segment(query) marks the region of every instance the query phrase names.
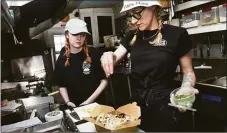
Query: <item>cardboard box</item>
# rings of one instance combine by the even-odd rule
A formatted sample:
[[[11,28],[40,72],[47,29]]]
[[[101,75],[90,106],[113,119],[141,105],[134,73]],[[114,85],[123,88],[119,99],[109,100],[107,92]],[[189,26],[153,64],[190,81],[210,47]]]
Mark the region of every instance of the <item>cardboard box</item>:
[[[99,132],[136,132],[137,130],[137,126],[140,125],[141,120],[139,118],[141,115],[141,111],[139,106],[136,105],[138,104],[134,102],[120,107],[116,110],[112,107],[103,105],[99,105],[95,107],[91,113],[91,117],[89,117],[83,118],[86,120],[95,124],[96,130]],[[113,114],[113,115],[122,113],[134,119],[134,120],[123,124],[120,126],[114,129],[110,129],[106,128],[104,124],[101,123],[96,121],[97,117],[102,113],[109,114]]]

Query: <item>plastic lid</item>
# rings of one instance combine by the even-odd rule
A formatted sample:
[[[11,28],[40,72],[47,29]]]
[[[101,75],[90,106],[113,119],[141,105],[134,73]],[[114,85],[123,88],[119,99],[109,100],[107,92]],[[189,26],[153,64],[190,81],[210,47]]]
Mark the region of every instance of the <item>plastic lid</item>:
[[[216,9],[218,7],[213,7],[210,9]]]

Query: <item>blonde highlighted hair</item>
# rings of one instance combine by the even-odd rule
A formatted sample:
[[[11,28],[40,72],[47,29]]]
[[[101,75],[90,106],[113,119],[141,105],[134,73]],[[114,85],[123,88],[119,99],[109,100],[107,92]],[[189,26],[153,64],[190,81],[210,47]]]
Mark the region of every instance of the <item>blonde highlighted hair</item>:
[[[154,14],[157,20],[158,24],[158,29],[156,37],[152,40],[149,41],[150,45],[151,44],[157,45],[161,42],[162,38],[161,30],[163,25],[162,24],[162,20],[161,15],[163,10],[162,9],[160,6],[156,6],[154,12]],[[135,32],[133,37],[129,44],[132,45],[134,44],[137,38],[138,29],[137,28],[136,32]],[[137,27],[130,25],[128,22],[127,29],[127,30],[130,29],[134,29]]]
[[[64,55],[66,56],[65,67],[71,66],[70,65],[70,47],[69,40],[66,36],[67,32],[65,34],[65,54]],[[92,61],[90,56],[89,55],[88,48],[86,40],[85,41],[85,42],[83,46],[83,50],[86,55],[86,61],[85,59],[86,63],[91,63]]]

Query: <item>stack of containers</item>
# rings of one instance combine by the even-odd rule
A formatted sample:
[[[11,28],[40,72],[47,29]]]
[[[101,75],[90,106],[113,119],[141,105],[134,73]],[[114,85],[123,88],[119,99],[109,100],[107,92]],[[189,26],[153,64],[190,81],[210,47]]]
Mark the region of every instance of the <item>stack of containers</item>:
[[[219,12],[220,22],[226,22],[226,13],[227,3],[224,4],[219,6]]]
[[[193,12],[191,13],[182,15],[181,23],[181,27],[188,28],[195,27],[199,26],[200,20],[200,16],[198,12]]]
[[[180,27],[180,19],[172,19],[170,23],[170,25],[171,25],[175,26]]]
[[[191,28],[195,27],[208,25],[220,23],[218,22],[226,22],[226,13],[227,3],[225,3],[217,7],[207,8],[204,9],[199,11],[198,13],[197,11],[190,13],[184,14],[182,15],[182,19],[174,19],[170,22],[171,21],[164,21],[165,24],[170,24],[176,26],[180,26],[186,28]]]
[[[219,12],[217,7],[211,7],[213,8],[208,8],[201,10],[200,11],[200,24],[201,26],[213,24],[221,22],[220,21],[219,16]]]

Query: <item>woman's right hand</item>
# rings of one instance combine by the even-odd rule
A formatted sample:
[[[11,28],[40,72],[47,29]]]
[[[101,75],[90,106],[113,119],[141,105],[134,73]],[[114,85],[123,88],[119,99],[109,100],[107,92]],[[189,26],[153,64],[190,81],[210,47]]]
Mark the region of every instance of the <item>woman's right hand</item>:
[[[77,106],[72,102],[67,102],[67,104],[66,102],[67,106],[69,106],[75,108]]]
[[[115,61],[114,57],[115,59],[114,52],[110,52],[112,51],[108,52],[104,52],[100,60],[101,60],[101,63],[103,68],[106,75],[106,77],[109,77],[112,73],[113,75],[114,67],[114,59]]]

